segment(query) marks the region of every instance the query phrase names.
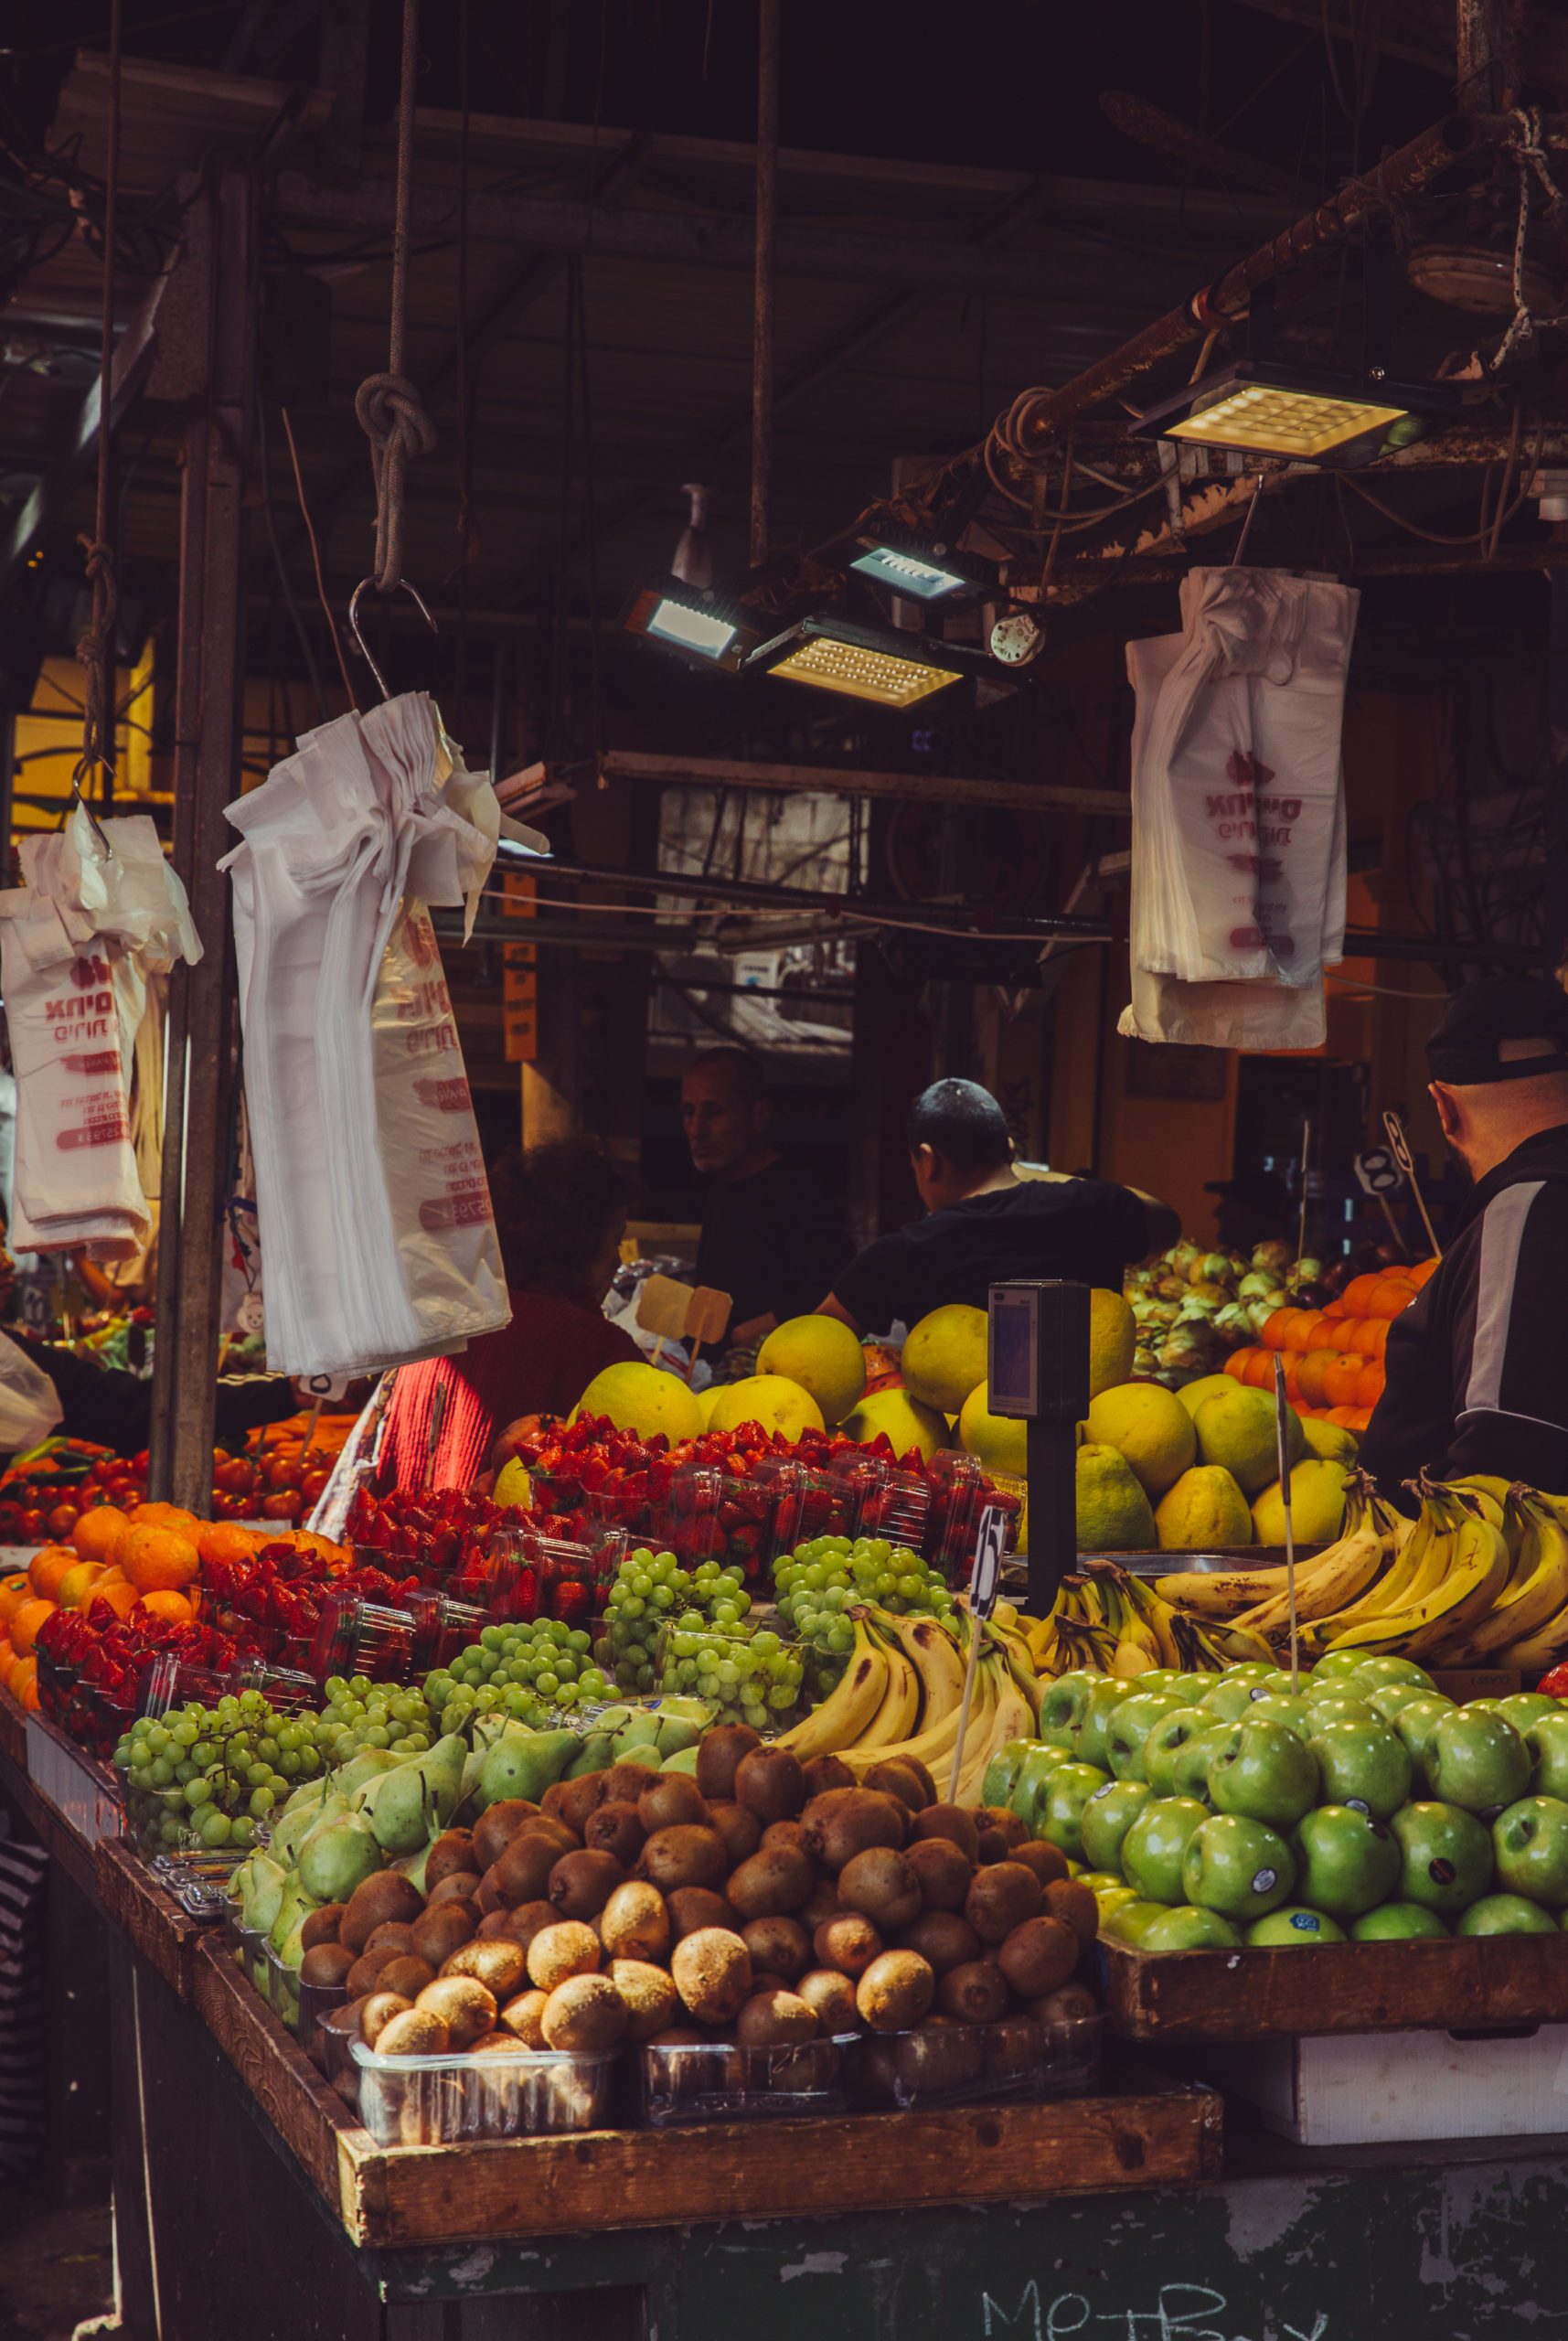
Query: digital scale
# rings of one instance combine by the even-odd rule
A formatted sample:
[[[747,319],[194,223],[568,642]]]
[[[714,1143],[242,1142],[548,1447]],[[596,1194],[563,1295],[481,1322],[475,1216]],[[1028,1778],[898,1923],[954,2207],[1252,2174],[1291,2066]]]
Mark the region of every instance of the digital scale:
[[[1077,1424],[1088,1412],[1089,1392],[1090,1287],[1057,1279],[1016,1279],[988,1288],[988,1410],[994,1415],[1027,1422],[1028,1552],[1029,1610],[1039,1619],[1050,1615],[1061,1579],[1074,1566],[1077,1553],[1075,1470]]]

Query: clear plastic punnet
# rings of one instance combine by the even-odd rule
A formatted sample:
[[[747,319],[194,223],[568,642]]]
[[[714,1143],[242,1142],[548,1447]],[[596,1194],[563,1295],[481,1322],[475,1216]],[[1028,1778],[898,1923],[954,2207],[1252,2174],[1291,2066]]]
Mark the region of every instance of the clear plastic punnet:
[[[1008,1522],[1003,1547],[1004,1557],[1018,1548],[1027,1497],[1026,1482],[1005,1474],[986,1470],[975,1457],[958,1450],[942,1450],[933,1457],[928,1467],[933,1495],[925,1556],[955,1591],[969,1585],[983,1513],[989,1508],[1001,1509]]]
[[[763,2120],[842,2113],[849,2104],[843,2072],[849,2036],[825,2036],[787,2047],[757,2047],[722,2042],[680,2045],[645,2044],[629,2051],[636,2116],[644,2126],[661,2128],[713,2120]]]
[[[897,2033],[854,2036],[846,2047],[846,2082],[851,2105],[857,2109],[901,2110],[996,2099],[1043,2100],[1087,2092],[1099,2079],[1105,2017],[1098,2014],[1051,2023],[1023,2015],[1005,2017],[990,2025],[941,2025]]]
[[[432,2057],[382,2057],[355,2038],[347,2046],[357,2077],[357,2109],[363,2125],[382,2147],[422,2146],[539,2134],[580,2133],[608,2127],[613,2121],[619,2051],[569,2052],[496,2047]]]

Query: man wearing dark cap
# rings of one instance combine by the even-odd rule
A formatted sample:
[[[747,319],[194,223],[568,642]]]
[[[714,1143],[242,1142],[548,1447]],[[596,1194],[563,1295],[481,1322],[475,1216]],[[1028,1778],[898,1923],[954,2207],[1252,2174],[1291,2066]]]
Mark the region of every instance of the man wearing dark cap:
[[[1427,1042],[1430,1088],[1446,1142],[1474,1182],[1443,1264],[1389,1331],[1385,1386],[1363,1442],[1361,1460],[1388,1499],[1412,1508],[1404,1482],[1423,1469],[1443,1480],[1483,1473],[1568,1491],[1568,997],[1551,980],[1529,978],[1477,980],[1456,993]]]
[[[939,1306],[958,1303],[986,1309],[990,1283],[1014,1277],[1063,1277],[1121,1292],[1125,1267],[1177,1240],[1181,1224],[1170,1208],[1127,1188],[1091,1179],[1020,1177],[1014,1172],[1007,1120],[992,1094],[973,1082],[949,1078],[933,1085],[913,1102],[906,1125],[912,1172],[927,1216],[871,1244],[841,1272],[818,1312],[837,1316],[857,1332],[886,1332],[900,1319],[908,1329]]]

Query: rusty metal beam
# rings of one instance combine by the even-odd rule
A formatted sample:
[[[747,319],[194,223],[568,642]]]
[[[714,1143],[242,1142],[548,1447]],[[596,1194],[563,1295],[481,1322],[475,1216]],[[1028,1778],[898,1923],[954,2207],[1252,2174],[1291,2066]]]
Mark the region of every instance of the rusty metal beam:
[[[1181,166],[1247,187],[1296,205],[1313,190],[1298,177],[1264,161],[1226,147],[1143,98],[1123,91],[1104,91],[1098,101],[1103,114],[1123,135]]]

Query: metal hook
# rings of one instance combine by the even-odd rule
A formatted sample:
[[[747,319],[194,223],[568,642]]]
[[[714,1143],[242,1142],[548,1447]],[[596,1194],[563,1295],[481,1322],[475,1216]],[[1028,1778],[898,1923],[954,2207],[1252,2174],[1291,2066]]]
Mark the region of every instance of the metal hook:
[[[85,758],[79,763],[74,774],[70,792],[56,828],[62,829],[73,810],[80,808],[85,813],[101,847],[105,860],[114,860],[113,849],[90,803],[82,793],[81,784],[84,776],[91,772],[91,761]]]
[[[355,587],[348,607],[348,622],[356,639],[385,700],[392,696],[385,679],[360,630],[357,615],[358,605],[363,593],[376,583],[372,577],[367,577]],[[407,579],[400,581],[401,589],[410,593],[432,633],[439,633],[439,628],[418,591]]]

